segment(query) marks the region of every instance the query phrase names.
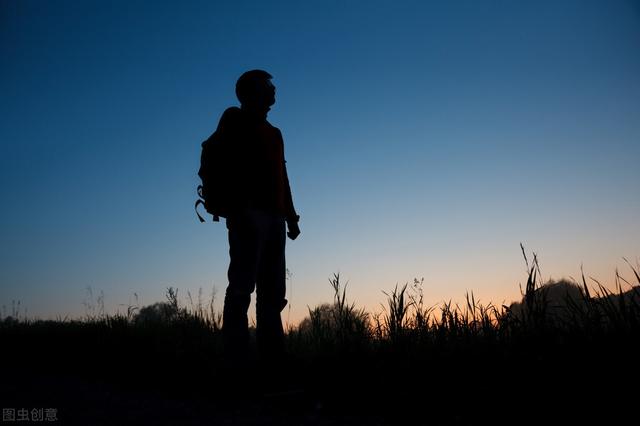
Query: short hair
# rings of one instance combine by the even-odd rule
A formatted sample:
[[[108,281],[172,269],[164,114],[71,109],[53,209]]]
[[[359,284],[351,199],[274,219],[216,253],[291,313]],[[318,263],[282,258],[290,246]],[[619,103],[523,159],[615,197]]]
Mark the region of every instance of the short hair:
[[[257,82],[267,81],[273,78],[273,76],[264,70],[257,69],[248,71],[242,74],[237,81],[235,91],[236,91],[236,95],[241,104],[244,104],[251,99],[254,93]]]

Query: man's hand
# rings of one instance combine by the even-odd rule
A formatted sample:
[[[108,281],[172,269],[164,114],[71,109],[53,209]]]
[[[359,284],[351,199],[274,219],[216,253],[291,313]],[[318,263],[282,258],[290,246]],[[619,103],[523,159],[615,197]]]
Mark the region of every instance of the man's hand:
[[[287,233],[288,237],[292,240],[294,240],[299,236],[301,232],[297,221],[289,220],[287,220],[288,231]]]

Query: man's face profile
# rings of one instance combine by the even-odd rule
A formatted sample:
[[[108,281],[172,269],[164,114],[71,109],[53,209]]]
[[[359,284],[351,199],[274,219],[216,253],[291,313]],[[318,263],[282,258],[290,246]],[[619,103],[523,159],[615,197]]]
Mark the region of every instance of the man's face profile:
[[[261,79],[255,81],[252,86],[251,99],[250,103],[259,108],[264,108],[272,106],[275,102],[275,93],[276,89],[270,79]]]
[[[259,94],[259,98],[262,104],[266,106],[271,106],[275,104],[275,95],[276,89],[274,85],[270,79],[265,80],[259,84],[258,92]]]

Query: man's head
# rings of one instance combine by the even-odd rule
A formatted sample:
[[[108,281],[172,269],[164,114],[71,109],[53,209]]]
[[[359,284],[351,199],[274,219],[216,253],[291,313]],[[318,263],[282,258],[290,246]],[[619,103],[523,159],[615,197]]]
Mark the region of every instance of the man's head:
[[[271,83],[272,75],[262,70],[253,70],[243,73],[237,81],[236,86],[236,95],[242,106],[257,109],[267,109],[275,103],[275,86]]]

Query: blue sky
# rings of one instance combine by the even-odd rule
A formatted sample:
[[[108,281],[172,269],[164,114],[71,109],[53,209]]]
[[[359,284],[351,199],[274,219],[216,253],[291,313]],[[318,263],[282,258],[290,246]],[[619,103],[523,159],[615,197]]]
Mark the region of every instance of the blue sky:
[[[227,244],[224,224],[199,224],[193,211],[200,144],[214,129],[224,108],[237,104],[233,88],[239,74],[260,67],[273,74],[278,96],[269,120],[283,131],[289,173],[303,234],[288,245],[287,260],[293,277],[292,318],[300,318],[311,306],[331,299],[327,278],[337,271],[349,281],[351,299],[374,310],[385,299],[381,291],[423,276],[428,301],[459,300],[471,289],[484,301],[514,301],[525,278],[519,243],[539,253],[544,277],[577,276],[583,262],[586,272],[610,284],[617,266],[625,273],[623,255],[633,261],[640,255],[640,167],[640,5],[633,1],[251,2],[157,2],[5,1],[0,4],[0,124],[0,305],[19,299],[32,316],[81,315],[87,287],[104,292],[107,310],[122,309],[136,292],[144,305],[161,299],[167,286],[179,287],[181,294],[216,288],[220,300],[226,286]]]

